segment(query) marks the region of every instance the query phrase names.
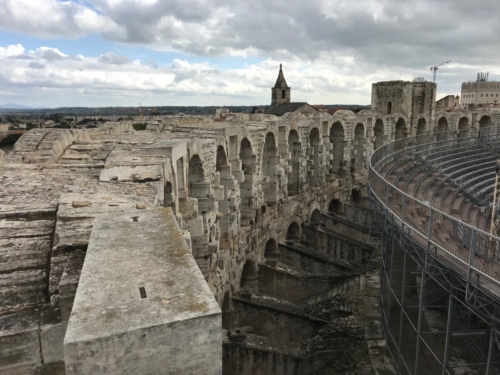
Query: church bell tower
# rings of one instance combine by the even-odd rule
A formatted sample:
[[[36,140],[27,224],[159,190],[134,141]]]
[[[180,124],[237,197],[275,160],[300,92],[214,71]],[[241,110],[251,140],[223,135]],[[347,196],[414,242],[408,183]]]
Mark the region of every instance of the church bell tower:
[[[283,74],[282,68],[282,64],[280,64],[280,68],[279,72],[278,77],[274,86],[272,89],[272,100],[271,107],[276,107],[282,104],[286,103],[290,103],[291,94],[290,93],[291,88],[287,84]]]

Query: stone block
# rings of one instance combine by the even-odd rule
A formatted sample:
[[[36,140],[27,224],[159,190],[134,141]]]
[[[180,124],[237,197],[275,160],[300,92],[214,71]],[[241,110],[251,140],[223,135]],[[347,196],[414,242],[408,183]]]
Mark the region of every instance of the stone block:
[[[192,237],[202,236],[204,233],[203,217],[199,216],[198,217],[188,220],[186,220],[186,228],[190,233]]]
[[[7,313],[0,315],[0,375],[31,375],[34,366],[41,363],[39,342],[38,335],[38,323],[40,316],[40,308]]]
[[[67,375],[142,374],[166,374],[218,375],[222,373],[221,311],[187,246],[170,208],[101,215],[97,216],[89,245],[64,343],[64,353]]]
[[[141,166],[119,166],[108,168],[102,170],[99,179],[100,181],[105,182],[116,181],[121,182],[128,181],[141,182],[155,180],[161,180],[163,177],[163,170],[162,166],[158,165],[143,165]]]
[[[224,195],[225,188],[222,186],[218,187],[217,186],[214,190],[214,196],[215,200],[220,201],[224,199],[225,198]]]
[[[198,213],[198,203],[197,199],[193,198],[188,198],[180,200],[179,201],[180,211],[183,215],[184,219],[197,217]]]

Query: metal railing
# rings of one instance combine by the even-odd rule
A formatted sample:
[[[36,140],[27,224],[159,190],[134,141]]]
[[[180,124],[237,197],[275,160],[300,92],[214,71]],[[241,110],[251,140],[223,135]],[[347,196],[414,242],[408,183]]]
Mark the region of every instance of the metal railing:
[[[410,232],[413,238],[436,257],[462,274],[467,280],[484,287],[500,297],[500,238],[468,224],[431,206],[427,202],[421,201],[399,189],[382,176],[379,172],[385,165],[400,158],[424,158],[428,155],[440,151],[452,150],[458,147],[467,146],[489,147],[500,145],[498,129],[491,127],[487,134],[470,129],[462,131],[452,131],[420,135],[414,137],[399,139],[381,147],[374,152],[370,159],[369,182],[371,192],[386,211],[392,222]]]

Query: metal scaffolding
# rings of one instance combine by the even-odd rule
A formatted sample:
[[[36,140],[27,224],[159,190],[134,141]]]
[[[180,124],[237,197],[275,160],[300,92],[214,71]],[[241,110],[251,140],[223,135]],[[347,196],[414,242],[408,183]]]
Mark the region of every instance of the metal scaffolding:
[[[385,162],[415,156],[419,157],[438,147],[450,148],[469,143],[474,148],[478,142],[484,142],[481,137],[459,138],[456,132],[448,132],[443,136],[427,135],[428,140],[435,138],[441,141],[422,144],[416,137],[397,141],[378,149],[372,157],[370,165],[370,199],[374,212],[374,223],[370,232],[377,232],[382,241],[381,289],[380,300],[382,324],[387,343],[396,365],[401,374],[489,374],[500,374],[500,284],[496,272],[500,259],[498,255],[500,239],[462,222],[410,196],[390,183],[377,172]],[[443,237],[440,228],[445,227],[455,233],[450,237]],[[487,267],[478,266],[487,261]]]

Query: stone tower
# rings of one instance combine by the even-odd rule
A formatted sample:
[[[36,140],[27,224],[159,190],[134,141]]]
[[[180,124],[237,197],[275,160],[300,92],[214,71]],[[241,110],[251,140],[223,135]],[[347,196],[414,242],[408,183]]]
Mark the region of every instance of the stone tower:
[[[276,107],[282,104],[289,103],[291,97],[290,92],[291,88],[287,84],[283,74],[282,68],[282,64],[280,64],[280,68],[277,80],[272,90],[272,100],[271,107]]]

